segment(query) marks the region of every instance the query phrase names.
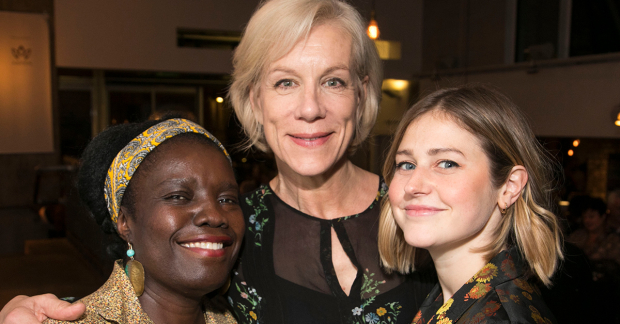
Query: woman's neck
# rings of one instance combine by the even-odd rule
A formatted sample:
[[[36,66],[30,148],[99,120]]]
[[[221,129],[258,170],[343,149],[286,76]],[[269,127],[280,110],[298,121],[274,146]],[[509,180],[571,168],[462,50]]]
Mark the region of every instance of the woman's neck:
[[[378,186],[378,176],[359,168],[347,159],[343,160],[326,172],[315,176],[305,176],[297,173],[283,163],[278,163],[278,175],[270,181],[270,185],[280,199],[291,206],[305,213],[319,218],[330,219],[356,214],[365,210],[375,197]]]
[[[485,266],[488,261],[485,253],[473,252],[469,246],[463,246],[458,248],[444,251],[429,250],[437,272],[439,282],[443,292],[444,303],[448,301],[463,285],[481,269]]]
[[[145,285],[145,291],[139,298],[140,303],[144,311],[155,324],[172,323],[185,323],[204,324],[205,320],[203,311],[202,298],[190,298],[171,293],[162,287],[151,287],[154,285]]]

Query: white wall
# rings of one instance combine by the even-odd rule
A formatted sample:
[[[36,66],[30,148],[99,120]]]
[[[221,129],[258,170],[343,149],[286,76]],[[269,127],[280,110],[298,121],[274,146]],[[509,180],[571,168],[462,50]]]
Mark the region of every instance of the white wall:
[[[49,32],[49,24],[47,15],[36,13],[27,13],[0,11],[0,154],[49,153],[54,151],[53,125],[52,114],[52,95]]]
[[[176,44],[176,27],[204,29],[241,31],[258,4],[258,0],[232,0],[228,1],[212,0],[104,0],[54,0],[55,9],[56,64],[60,67],[105,69],[119,69],[208,73],[231,73],[231,50],[221,50],[189,48],[178,48]]]
[[[525,112],[531,121],[536,135],[554,137],[585,137],[620,138],[620,128],[612,124],[620,109],[620,61],[615,62],[595,63],[558,67],[540,68],[538,73],[529,74],[524,70],[471,74],[466,77],[452,77],[436,81],[422,79],[420,85],[421,95],[442,87],[454,86],[466,82],[479,82],[495,86],[510,96]]]

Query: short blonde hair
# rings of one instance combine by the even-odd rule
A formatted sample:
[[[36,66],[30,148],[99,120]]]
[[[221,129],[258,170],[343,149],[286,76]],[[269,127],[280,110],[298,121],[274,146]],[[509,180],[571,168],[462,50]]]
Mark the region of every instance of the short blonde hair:
[[[263,151],[269,151],[261,124],[257,121],[251,106],[250,90],[254,89],[254,95],[258,94],[259,86],[265,71],[270,64],[286,55],[301,40],[308,36],[313,27],[328,23],[334,23],[350,36],[352,41],[351,58],[351,72],[359,99],[359,109],[356,115],[356,131],[350,147],[355,148],[366,139],[375,123],[381,97],[382,67],[375,45],[366,35],[362,16],[350,5],[340,0],[266,0],[253,15],[246,28],[242,39],[233,56],[233,66],[232,83],[228,94],[235,112],[248,138],[245,144],[246,149],[253,146]],[[368,76],[367,90],[364,97],[361,87],[362,80]]]
[[[397,129],[383,168],[384,177],[389,185],[394,175],[394,163],[397,150],[409,125],[421,116],[432,111],[441,112],[478,138],[485,153],[490,162],[490,171],[492,184],[497,188],[504,184],[514,166],[521,165],[527,170],[528,180],[520,196],[502,217],[493,242],[479,250],[488,253],[489,258],[497,254],[505,245],[516,245],[528,264],[531,271],[546,285],[550,285],[550,278],[557,268],[559,259],[563,258],[560,226],[557,218],[551,211],[552,205],[553,178],[558,165],[541,146],[535,137],[525,117],[511,100],[498,91],[479,85],[469,85],[462,87],[438,90],[418,102],[405,113]],[[406,273],[414,269],[415,248],[405,242],[403,233],[394,220],[389,200],[385,199],[382,204],[382,208],[379,229],[379,249],[383,265],[390,271],[395,270]]]

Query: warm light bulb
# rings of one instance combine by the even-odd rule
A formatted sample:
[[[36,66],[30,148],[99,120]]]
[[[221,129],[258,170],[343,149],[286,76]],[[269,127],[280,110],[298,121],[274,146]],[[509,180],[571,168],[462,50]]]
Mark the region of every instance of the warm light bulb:
[[[574,155],[574,151],[572,149],[568,151],[568,156],[573,156]]]
[[[580,143],[580,141],[581,140],[577,139],[573,141],[573,145],[574,147],[578,147]]]
[[[368,26],[367,33],[370,38],[374,40],[378,38],[380,34],[379,29],[377,23],[375,19],[371,19],[369,24]]]
[[[615,123],[616,126],[620,126],[620,119],[618,120],[616,120]]]
[[[217,97],[216,100],[216,102],[221,103],[225,100],[221,97]]]

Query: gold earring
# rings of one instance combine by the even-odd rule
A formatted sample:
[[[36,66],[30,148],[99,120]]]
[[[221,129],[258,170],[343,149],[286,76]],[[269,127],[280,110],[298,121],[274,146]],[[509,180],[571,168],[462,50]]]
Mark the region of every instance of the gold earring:
[[[127,263],[125,267],[125,271],[132,285],[135,292],[138,297],[142,295],[144,291],[144,279],[145,281],[144,272],[144,268],[140,262],[134,259],[135,252],[133,249],[132,244],[128,242],[128,249],[126,254],[130,259]]]
[[[502,215],[505,215],[507,212],[508,205],[509,204],[505,203],[505,208],[501,209],[500,211]]]

